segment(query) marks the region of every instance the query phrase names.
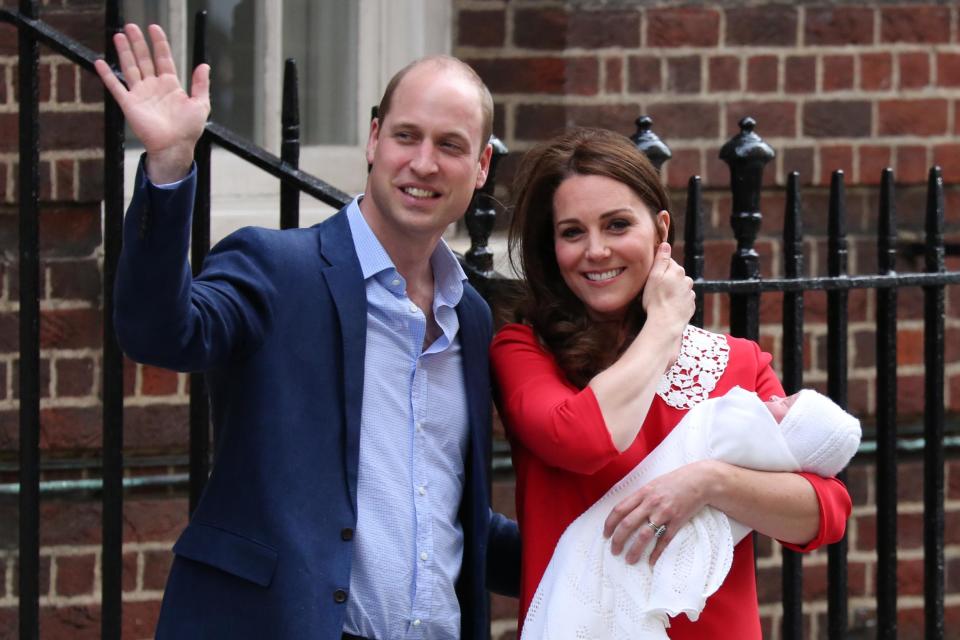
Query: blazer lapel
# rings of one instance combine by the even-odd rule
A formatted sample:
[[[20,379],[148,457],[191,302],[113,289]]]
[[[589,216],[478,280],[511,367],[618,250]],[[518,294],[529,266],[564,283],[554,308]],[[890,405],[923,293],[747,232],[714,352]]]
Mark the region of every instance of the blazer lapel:
[[[342,341],[342,352],[345,414],[346,418],[345,451],[345,471],[355,516],[357,512],[356,500],[359,457],[359,445],[365,357],[367,304],[364,282],[345,211],[343,210],[320,227],[321,237],[321,254],[328,264],[322,271],[338,314]]]

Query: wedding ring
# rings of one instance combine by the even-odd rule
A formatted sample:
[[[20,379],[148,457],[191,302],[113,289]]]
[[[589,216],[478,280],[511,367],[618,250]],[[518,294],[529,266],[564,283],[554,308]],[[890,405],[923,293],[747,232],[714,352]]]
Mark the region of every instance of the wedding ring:
[[[662,525],[658,525],[649,520],[648,521],[647,525],[654,530],[654,536],[658,539],[664,535],[668,527],[664,524]]]

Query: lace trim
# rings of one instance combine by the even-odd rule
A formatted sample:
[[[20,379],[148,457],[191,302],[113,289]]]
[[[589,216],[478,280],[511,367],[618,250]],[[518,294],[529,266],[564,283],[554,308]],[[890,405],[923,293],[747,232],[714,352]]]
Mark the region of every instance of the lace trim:
[[[689,409],[707,399],[725,370],[729,357],[729,346],[724,336],[689,325],[684,330],[677,362],[662,376],[657,393],[666,404],[677,409]]]

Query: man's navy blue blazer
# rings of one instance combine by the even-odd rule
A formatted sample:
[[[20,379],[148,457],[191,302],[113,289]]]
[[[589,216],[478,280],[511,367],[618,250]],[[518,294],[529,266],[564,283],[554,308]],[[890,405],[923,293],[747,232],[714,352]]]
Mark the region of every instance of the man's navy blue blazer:
[[[357,510],[357,484],[366,323],[365,287],[344,210],[313,228],[282,231],[248,228],[228,236],[211,251],[200,274],[193,279],[187,258],[195,180],[168,191],[146,185],[138,174],[136,191],[124,222],[124,241],[115,288],[115,325],[120,346],[134,360],[179,371],[206,371],[217,447],[212,474],[196,510],[177,543],[156,634],[161,638],[339,639],[346,611]],[[462,613],[461,638],[489,638],[489,607],[486,588],[515,595],[519,580],[519,541],[515,523],[490,510],[489,484],[491,403],[487,351],[492,329],[489,308],[475,290],[467,286],[458,310],[470,431],[464,494],[459,513],[464,532],[464,558],[456,587]]]

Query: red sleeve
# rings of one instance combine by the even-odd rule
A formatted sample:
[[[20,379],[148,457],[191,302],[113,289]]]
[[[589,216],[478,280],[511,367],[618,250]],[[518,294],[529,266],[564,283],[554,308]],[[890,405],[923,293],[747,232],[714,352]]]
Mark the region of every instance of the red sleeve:
[[[780,541],[787,548],[801,552],[809,552],[823,545],[835,543],[843,537],[847,520],[852,510],[852,501],[844,484],[836,478],[824,478],[811,473],[801,472],[797,474],[807,479],[815,490],[819,504],[819,529],[816,536],[810,541],[802,546]]]
[[[498,390],[498,407],[509,436],[547,465],[582,474],[590,474],[602,468],[619,454],[606,427],[597,401],[591,389],[578,390],[565,378],[552,357],[539,343],[532,329],[524,325],[510,324],[501,329],[492,341],[490,353],[492,370]]]

